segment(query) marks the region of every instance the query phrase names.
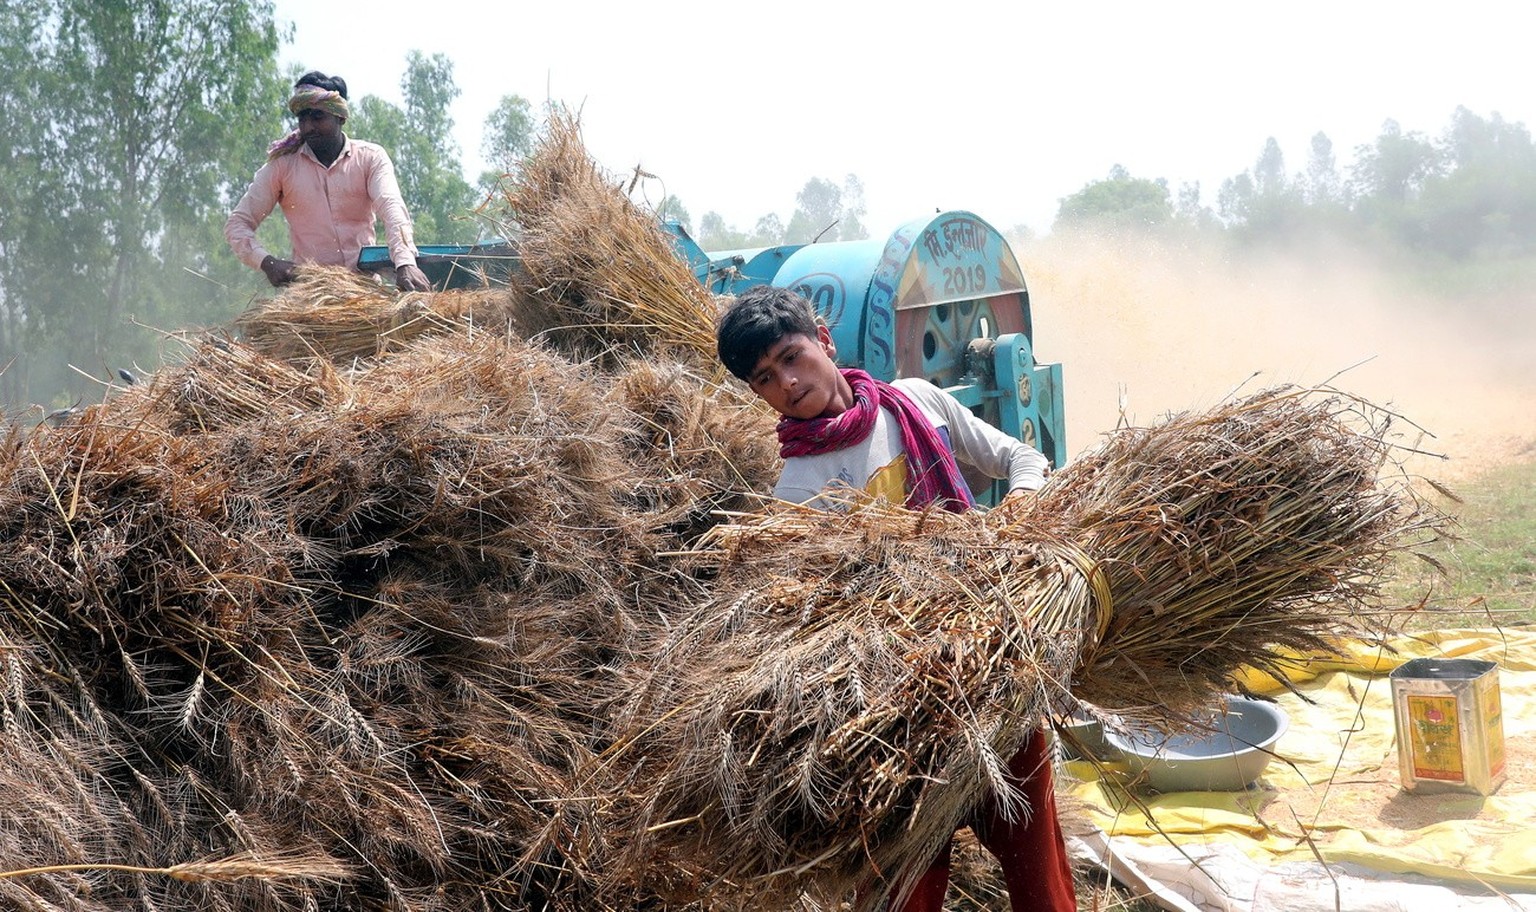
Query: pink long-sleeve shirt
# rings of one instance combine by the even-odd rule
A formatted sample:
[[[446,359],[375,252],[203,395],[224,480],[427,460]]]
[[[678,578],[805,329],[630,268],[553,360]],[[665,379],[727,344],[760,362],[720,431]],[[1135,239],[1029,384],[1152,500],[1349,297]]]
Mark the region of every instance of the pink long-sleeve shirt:
[[[288,224],[295,262],[355,267],[362,247],[375,243],[375,221],[382,217],[392,262],[396,267],[417,262],[412,227],[388,154],[377,144],[346,137],[342,152],[329,167],[322,165],[307,146],[264,163],[225,224],[225,237],[239,260],[258,271],[268,252],[257,239],[256,230],[278,204]]]

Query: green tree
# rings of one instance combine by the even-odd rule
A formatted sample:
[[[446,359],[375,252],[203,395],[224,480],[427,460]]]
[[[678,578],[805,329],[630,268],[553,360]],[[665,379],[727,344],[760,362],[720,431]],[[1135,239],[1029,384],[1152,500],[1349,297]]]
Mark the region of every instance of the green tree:
[[[488,161],[508,171],[531,152],[535,130],[535,123],[530,102],[520,95],[504,95],[485,122],[483,151]]]
[[[838,185],[826,179],[813,177],[805,184],[796,197],[797,206],[784,232],[785,243],[808,243],[816,239],[829,240],[839,240],[839,223],[843,215],[842,192]]]
[[[1283,153],[1275,137],[1269,137],[1252,171],[1255,193],[1258,198],[1275,198],[1284,196],[1289,189],[1285,171],[1285,166]]]
[[[1318,132],[1311,139],[1311,147],[1304,182],[1303,194],[1306,202],[1311,205],[1325,205],[1342,202],[1342,185],[1337,169],[1337,164],[1332,142],[1324,132]]]
[[[1182,183],[1179,188],[1174,206],[1174,217],[1178,222],[1186,227],[1203,230],[1215,227],[1216,221],[1214,214],[1202,201],[1202,188],[1198,181]]]
[[[1459,258],[1476,253],[1501,255],[1523,253],[1536,247],[1536,150],[1529,132],[1521,123],[1506,123],[1497,112],[1485,119],[1460,106],[1455,113],[1441,143],[1444,170],[1425,179],[1417,205],[1427,245]]]
[[[1256,195],[1251,174],[1246,171],[1224,180],[1218,191],[1217,211],[1224,224],[1230,226],[1246,224],[1253,207],[1253,201]]]
[[[402,81],[403,109],[372,95],[361,98],[348,132],[381,144],[391,156],[404,199],[413,219],[417,243],[462,243],[476,240],[480,228],[468,213],[475,201],[475,193],[462,174],[458,148],[451,135],[454,124],[448,109],[461,92],[454,82],[452,61],[442,53],[427,57],[418,51],[411,51]]]
[[[519,162],[531,153],[535,134],[535,120],[529,100],[514,94],[502,96],[496,108],[485,118],[481,152],[491,169],[482,173],[479,184],[483,192],[491,192],[503,175],[513,172]]]
[[[1350,192],[1355,200],[1354,212],[1358,222],[1384,243],[1415,249],[1423,246],[1425,235],[1421,212],[1417,208],[1419,195],[1426,182],[1442,168],[1440,152],[1428,139],[1417,133],[1405,133],[1395,120],[1387,120],[1374,144],[1358,147],[1350,179]]]
[[[1110,169],[1107,179],[1089,183],[1076,193],[1061,200],[1054,225],[1059,228],[1099,226],[1117,230],[1143,231],[1167,223],[1174,215],[1167,182],[1162,179],[1152,180],[1133,177],[1123,166],[1116,164]]]
[[[717,251],[744,248],[749,245],[746,235],[726,223],[723,216],[715,211],[708,211],[700,220],[698,233],[695,239],[705,251]]]
[[[41,399],[67,388],[91,395],[64,367],[70,363],[103,377],[108,366],[155,359],[154,336],[129,321],[172,328],[186,320],[226,317],[231,296],[223,289],[241,273],[217,231],[263,146],[280,130],[280,100],[285,90],[275,65],[279,36],[268,0],[187,0],[179,3],[119,0],[36,0],[4,5],[0,27],[1,93],[6,98],[0,159],[0,208],[6,213],[0,233],[0,301],[4,305],[5,391],[11,402],[26,394]]]
[[[1277,140],[1269,136],[1252,170],[1254,195],[1250,205],[1246,228],[1250,234],[1265,234],[1276,238],[1285,237],[1306,221],[1305,215],[1304,186],[1299,180],[1294,182],[1287,176],[1284,156]]]
[[[1305,179],[1299,176],[1293,180],[1287,175],[1284,155],[1277,140],[1270,136],[1266,141],[1252,168],[1223,182],[1218,195],[1218,207],[1223,222],[1249,242],[1290,238],[1308,223]]]
[[[786,229],[778,215],[772,212],[758,219],[751,233],[746,237],[746,246],[764,247],[795,242],[786,240]]]
[[[854,174],[850,173],[845,177],[841,193],[842,215],[839,227],[839,240],[860,240],[868,237],[868,231],[863,222],[863,218],[867,213],[863,182]]]
[[[1358,148],[1351,181],[1358,198],[1385,204],[1404,205],[1421,189],[1425,181],[1441,169],[1440,154],[1429,140],[1417,133],[1404,133],[1397,121],[1389,119],[1385,122],[1375,144]]]

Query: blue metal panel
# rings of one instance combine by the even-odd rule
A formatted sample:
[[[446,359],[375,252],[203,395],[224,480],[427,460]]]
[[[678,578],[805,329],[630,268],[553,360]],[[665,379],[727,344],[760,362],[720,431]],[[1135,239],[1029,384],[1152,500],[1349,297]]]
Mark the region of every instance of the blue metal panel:
[[[1005,239],[986,222],[970,212],[951,211],[927,220],[909,223],[897,232],[905,236],[911,231],[911,253],[900,280],[895,308],[902,310],[1017,293],[1025,290],[1022,271]]]
[[[436,289],[475,287],[488,283],[503,283],[519,267],[515,246],[499,237],[474,244],[452,245],[417,244],[417,265]],[[387,246],[369,245],[361,249],[356,267],[359,271],[380,274],[394,269]]]
[[[803,245],[785,245],[763,248],[747,248],[705,252],[678,221],[670,220],[662,224],[664,229],[671,236],[677,255],[692,269],[702,285],[717,294],[735,294],[757,285],[771,284],[783,261]]]
[[[863,352],[870,366],[865,368],[873,375],[888,381],[896,378],[898,372],[896,342],[897,329],[895,309],[896,293],[911,248],[916,222],[899,227],[882,246],[879,260],[874,266],[864,307]]]
[[[956,210],[912,220],[882,239],[704,253],[680,227],[669,226],[680,239],[680,251],[706,286],[719,293],[737,293],[760,283],[793,289],[811,301],[831,332],[841,365],[859,367],[886,381],[901,376],[923,376],[942,386],[986,421],[1038,447],[1058,467],[1066,460],[1060,365],[1035,363],[1029,297],[1021,269],[1004,236],[974,213]],[[967,357],[975,339],[997,340],[983,368]]]
[[[776,286],[788,288],[809,299],[828,326],[842,365],[859,367],[882,379],[892,379],[893,375],[871,364],[865,345],[865,336],[868,314],[866,300],[872,270],[881,249],[881,241],[861,241],[815,244],[799,247],[782,264],[771,282]]]
[[[754,286],[771,284],[787,259],[804,245],[783,245],[774,247],[729,251],[713,254],[716,258],[703,282],[711,291],[721,294],[736,294]],[[732,262],[728,264],[720,262],[728,259]]]
[[[1040,450],[1055,467],[1063,465],[1067,457],[1062,406],[1061,366],[1057,364],[1039,364],[1035,361],[1031,343],[1022,333],[1010,333],[999,337],[992,352],[993,389],[986,395],[997,397],[998,425],[1000,429]]]
[[[706,267],[711,258],[677,220],[667,220],[662,223],[662,229],[672,237],[673,245],[679,259],[683,260],[702,280],[703,276],[701,270]]]

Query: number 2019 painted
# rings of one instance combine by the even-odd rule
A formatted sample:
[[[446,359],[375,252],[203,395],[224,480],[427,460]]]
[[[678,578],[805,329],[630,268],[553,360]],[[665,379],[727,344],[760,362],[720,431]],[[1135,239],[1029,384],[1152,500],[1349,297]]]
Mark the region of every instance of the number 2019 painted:
[[[987,283],[986,271],[982,265],[947,267],[943,269],[944,284],[943,291],[945,295],[964,295],[984,291]]]

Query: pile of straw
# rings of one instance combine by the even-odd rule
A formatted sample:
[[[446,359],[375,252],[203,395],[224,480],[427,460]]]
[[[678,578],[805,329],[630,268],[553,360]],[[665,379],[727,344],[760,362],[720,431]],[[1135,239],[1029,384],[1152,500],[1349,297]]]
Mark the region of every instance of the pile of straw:
[[[551,338],[560,350],[597,357],[658,357],[685,361],[717,372],[713,329],[717,306],[711,294],[697,281],[655,219],[631,203],[618,189],[618,182],[591,161],[581,141],[579,125],[570,113],[557,111],[551,116],[540,146],[520,170],[505,202],[510,215],[522,226],[519,242],[520,267],[512,282],[519,292],[518,325],[528,334]]]
[[[1156,427],[1126,430],[1054,477],[1034,503],[981,516],[910,512],[874,502],[833,516],[796,509],[715,529],[691,572],[713,579],[707,599],[655,650],[653,664],[627,689],[641,696],[626,707],[628,733],[615,748],[647,794],[626,826],[635,835],[626,863],[643,872],[652,858],[688,859],[708,878],[754,891],[763,905],[786,902],[813,884],[829,902],[860,889],[868,905],[907,881],[984,795],[1016,796],[1002,770],[1031,730],[1074,695],[1171,723],[1211,701],[1243,664],[1269,669],[1282,648],[1324,648],[1329,635],[1366,626],[1375,581],[1393,553],[1434,532],[1435,518],[1407,486],[1377,483],[1390,452],[1385,417],[1339,395],[1277,389],[1200,414],[1177,416]]]
[[[350,270],[327,267],[303,267],[297,280],[271,298],[257,303],[237,318],[234,325],[242,340],[253,349],[274,358],[293,361],[317,358],[343,363],[385,354],[422,335],[480,327],[504,333],[515,309],[508,289],[490,287],[429,293],[396,293],[394,289]]]
[[[581,350],[534,347],[501,332],[516,325],[506,291],[400,295],[338,271],[316,270],[237,321],[243,342],[210,337],[185,358],[60,429],[11,434],[0,449],[0,504],[7,515],[0,552],[0,656],[7,684],[0,706],[0,776],[13,809],[0,824],[0,902],[20,908],[345,909],[632,909],[652,892],[600,878],[609,854],[598,816],[620,793],[591,777],[611,729],[602,711],[647,634],[696,596],[699,587],[662,556],[685,548],[725,513],[751,509],[778,469],[770,416],[741,391],[715,386],[700,354],[643,325],[621,344],[650,357],[589,360],[591,325],[569,334]],[[576,182],[579,206],[549,198],[551,218],[591,218],[630,241],[656,229],[625,199]],[[612,277],[636,264],[589,257],[595,288],[681,286],[654,298],[689,302],[697,322],[714,304],[685,270]],[[566,166],[557,131],[544,159]],[[610,316],[632,313],[607,294]]]
[[[1388,428],[1345,397],[1283,390],[1119,435],[1057,476],[1033,504],[964,517],[860,503],[844,514],[757,510],[778,469],[772,416],[736,385],[719,385],[710,333],[715,303],[673,257],[668,239],[584,155],[573,120],[558,118],[507,200],[520,225],[524,272],[516,294],[395,296],[334,274],[316,274],[239,322],[244,341],[205,339],[186,358],[61,428],[12,433],[0,445],[0,783],[0,905],[32,909],[314,910],[828,908],[862,885],[867,904],[915,868],[982,794],[1016,795],[1002,771],[1008,756],[1070,690],[1113,708],[1196,707],[1236,669],[1368,620],[1365,606],[1385,557],[1433,525],[1406,488],[1381,484]]]
[[[624,908],[631,893],[602,893],[584,864],[601,865],[601,842],[532,853],[547,833],[591,834],[597,806],[574,799],[608,728],[595,711],[657,612],[693,587],[656,556],[676,549],[714,510],[749,507],[740,473],[768,474],[773,450],[749,439],[723,449],[706,436],[741,422],[728,403],[721,413],[684,368],[648,364],[600,382],[575,364],[510,339],[456,332],[418,342],[361,371],[340,372],[320,363],[303,372],[229,342],[213,343],[66,427],[12,437],[0,453],[0,506],[8,517],[0,560],[0,646],[8,680],[0,742],[10,810],[0,832],[0,869],[50,868],[50,872],[0,880],[0,901],[15,907],[260,909],[509,907]],[[308,858],[259,878],[237,864],[207,868],[229,876],[191,880],[162,872],[192,861],[293,859]],[[648,403],[644,420],[627,403]]]

